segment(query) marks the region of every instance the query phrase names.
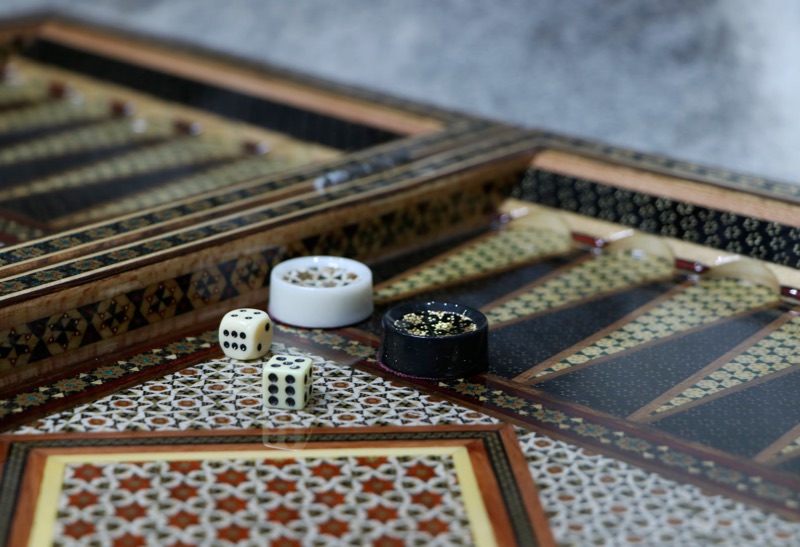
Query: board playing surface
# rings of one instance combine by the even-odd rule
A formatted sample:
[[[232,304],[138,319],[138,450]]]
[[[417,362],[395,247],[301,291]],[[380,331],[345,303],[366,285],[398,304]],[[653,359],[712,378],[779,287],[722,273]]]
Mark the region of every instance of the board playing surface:
[[[603,499],[622,512],[634,510],[619,497],[619,488],[638,466],[669,484],[637,491],[637,496],[657,506],[663,496],[689,496],[714,518],[727,521],[744,510],[790,516],[797,513],[797,423],[791,402],[796,316],[776,292],[734,275],[693,279],[664,256],[606,249],[600,254],[570,243],[568,234],[539,227],[534,211],[497,229],[444,247],[424,261],[417,254],[376,265],[376,314],[359,326],[335,331],[277,327],[274,350],[314,356],[316,377],[313,402],[302,412],[286,412],[262,407],[259,364],[223,359],[212,328],[147,351],[3,399],[4,424],[40,419],[18,429],[20,433],[73,432],[79,445],[85,433],[145,428],[149,430],[353,426],[488,423],[500,418],[521,426],[522,447],[534,477],[579,472],[547,494],[562,527],[555,537],[589,538],[596,533],[573,508],[586,481],[600,483]],[[431,298],[463,302],[482,309],[490,319],[490,373],[466,379],[442,381],[413,381],[379,368],[375,361],[381,312],[400,301]],[[539,446],[545,448],[575,445],[556,459],[574,452],[568,462],[541,464]],[[664,523],[650,526],[646,532],[697,538],[698,530]],[[770,522],[760,533],[784,535],[793,525]],[[617,460],[634,466],[613,470],[606,466]]]

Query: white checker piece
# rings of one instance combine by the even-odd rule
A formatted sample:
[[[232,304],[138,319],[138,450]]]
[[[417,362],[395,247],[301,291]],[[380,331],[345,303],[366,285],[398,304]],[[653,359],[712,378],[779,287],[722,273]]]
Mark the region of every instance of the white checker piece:
[[[363,320],[370,316],[373,310],[372,271],[365,265],[352,259],[330,256],[310,256],[287,260],[274,267],[271,274],[269,312],[276,321],[302,328],[335,328],[353,324]]]

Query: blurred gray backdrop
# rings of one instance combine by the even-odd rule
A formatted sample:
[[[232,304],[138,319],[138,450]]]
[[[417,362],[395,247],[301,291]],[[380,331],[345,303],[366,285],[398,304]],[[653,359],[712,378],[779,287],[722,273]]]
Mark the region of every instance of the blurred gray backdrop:
[[[0,16],[9,17],[45,9],[114,27],[165,37],[367,88],[500,120],[751,174],[800,183],[800,3],[789,0],[650,0],[536,0],[382,0],[0,0]]]

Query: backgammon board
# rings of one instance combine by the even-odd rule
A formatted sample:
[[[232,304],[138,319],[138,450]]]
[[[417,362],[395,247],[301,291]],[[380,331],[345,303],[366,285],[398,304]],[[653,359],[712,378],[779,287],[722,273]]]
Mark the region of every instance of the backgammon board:
[[[377,545],[796,544],[800,535],[800,407],[796,403],[800,338],[800,187],[731,173],[444,111],[136,36],[124,36],[62,20],[43,18],[9,23],[2,29],[4,66],[0,88],[0,414],[2,458],[0,535],[8,544],[372,544]],[[227,359],[216,342],[219,319],[232,307],[267,307],[271,267],[288,258],[321,254],[344,256],[368,263],[373,271],[375,312],[364,322],[338,329],[307,329],[276,324],[272,352],[310,357],[314,364],[313,399],[303,411],[266,408],[261,395],[261,362]],[[489,320],[489,372],[468,378],[429,381],[397,375],[376,362],[383,314],[398,303],[429,300],[452,301],[480,309]]]

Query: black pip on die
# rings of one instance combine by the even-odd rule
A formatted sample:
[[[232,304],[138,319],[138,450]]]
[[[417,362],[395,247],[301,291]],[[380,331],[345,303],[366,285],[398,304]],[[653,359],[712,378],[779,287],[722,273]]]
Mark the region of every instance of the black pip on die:
[[[291,355],[275,355],[264,365],[263,376],[263,392],[265,405],[276,408],[289,409],[303,409],[311,398],[312,370],[312,362],[310,358]]]
[[[258,309],[243,308],[228,312],[222,319],[219,330],[219,342],[225,355],[234,359],[249,360],[260,358],[269,352],[273,337],[273,328],[271,319],[266,312]]]

